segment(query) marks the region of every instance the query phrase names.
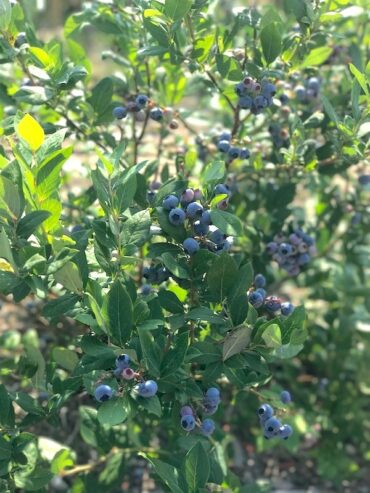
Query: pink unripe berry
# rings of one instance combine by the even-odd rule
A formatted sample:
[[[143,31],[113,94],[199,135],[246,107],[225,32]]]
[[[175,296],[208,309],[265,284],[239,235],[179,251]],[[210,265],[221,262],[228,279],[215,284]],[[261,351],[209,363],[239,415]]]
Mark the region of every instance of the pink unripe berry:
[[[122,378],[124,378],[126,380],[132,380],[135,376],[135,372],[130,368],[125,368],[122,372]]]

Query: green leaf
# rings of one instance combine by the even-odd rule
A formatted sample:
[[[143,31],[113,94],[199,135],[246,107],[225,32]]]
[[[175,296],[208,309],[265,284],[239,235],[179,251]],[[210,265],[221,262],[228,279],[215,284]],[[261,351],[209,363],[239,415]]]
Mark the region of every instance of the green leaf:
[[[54,475],[50,470],[42,467],[36,467],[30,474],[26,469],[25,471],[21,470],[15,472],[14,477],[15,485],[19,488],[24,488],[25,491],[34,491],[39,490],[45,486],[50,482]]]
[[[60,450],[60,451],[56,453],[51,463],[51,467],[50,468],[52,473],[57,474],[58,474],[63,471],[74,466],[74,461],[73,456],[71,450],[65,448]]]
[[[122,346],[130,337],[133,326],[133,308],[132,301],[126,289],[118,279],[113,284],[108,294],[108,299],[107,306],[109,325],[109,332],[113,340],[117,343]]]
[[[190,279],[191,277],[187,264],[176,259],[168,252],[161,255],[164,264],[169,271],[173,274],[181,279]]]
[[[60,176],[60,172],[63,165],[69,158],[72,154],[73,148],[72,146],[56,151],[45,159],[37,169],[36,180],[36,192],[40,201],[44,201],[53,194],[58,191],[61,181]]]
[[[149,211],[144,210],[138,212],[132,216],[126,221],[122,224],[122,230],[120,235],[120,239],[123,246],[127,245],[131,245],[142,246],[147,240],[149,238],[151,222]]]
[[[66,348],[60,347],[55,347],[52,352],[53,359],[57,364],[68,371],[72,372],[78,363],[79,359],[75,351]]]
[[[14,412],[12,402],[6,389],[4,385],[0,383],[0,400],[1,404],[0,409],[0,425],[4,427],[13,428],[15,419]]]
[[[369,93],[369,92],[367,83],[365,75],[359,71],[355,65],[351,64],[349,64],[349,68],[351,72],[354,76],[360,85],[364,92],[368,97]]]
[[[62,296],[61,296],[56,299],[48,301],[43,308],[43,314],[45,317],[52,318],[67,314],[71,310],[75,307],[76,303],[80,300],[79,296],[75,294],[68,293]]]
[[[22,211],[21,200],[20,194],[17,187],[14,183],[4,176],[0,176],[0,220],[1,216],[11,221],[15,221],[20,215]]]
[[[162,355],[160,350],[158,346],[154,341],[154,339],[149,330],[139,326],[137,329],[138,331],[139,337],[145,365],[148,370],[153,377],[158,377],[160,374],[160,367]]]
[[[267,64],[269,64],[275,60],[279,55],[281,51],[282,47],[281,28],[281,24],[276,22],[272,22],[264,27],[261,31],[260,37],[262,46],[262,50]]]
[[[110,77],[106,77],[99,81],[94,87],[92,91],[92,94],[88,101],[92,106],[95,112],[98,116],[105,113],[106,109],[110,104],[112,100],[113,92],[113,82]]]
[[[176,21],[182,19],[190,11],[192,4],[192,0],[165,0],[165,14],[173,20]]]
[[[281,334],[281,330],[278,324],[270,324],[264,331],[261,336],[264,341],[269,348],[277,348],[281,346],[282,345]]]
[[[232,299],[231,303],[229,303],[229,309],[232,321],[234,326],[237,326],[243,323],[247,317],[248,313],[249,306],[248,299],[248,294],[243,294]]]
[[[333,49],[327,46],[323,46],[323,47],[316,48],[310,51],[310,52],[306,57],[303,62],[300,66],[300,68],[304,68],[312,66],[316,66],[321,64],[326,61],[331,54]]]
[[[140,454],[145,457],[147,461],[151,463],[155,471],[155,472],[169,489],[173,493],[186,493],[179,487],[178,480],[178,469],[173,466],[162,461],[148,456],[144,454]]]
[[[208,272],[207,277],[208,286],[211,292],[216,295],[220,301],[224,300],[231,290],[233,286],[238,272],[236,264],[232,257],[225,252],[215,259]]]
[[[207,307],[203,306],[202,307],[198,307],[191,310],[186,316],[187,319],[199,321],[205,321],[209,322],[213,324],[225,324],[226,320],[222,316],[215,313]]]
[[[205,486],[208,480],[210,472],[210,467],[208,455],[200,441],[194,445],[186,455],[183,467],[184,471],[184,475],[190,492],[197,493],[201,487]]]
[[[161,290],[158,292],[158,296],[159,302],[162,307],[163,308],[172,313],[183,313],[184,311],[184,307],[183,305],[178,298],[173,292],[166,290]]]
[[[226,336],[223,346],[223,361],[225,361],[233,355],[241,353],[248,345],[250,341],[251,335],[251,330],[248,326],[244,326],[235,330]]]
[[[120,424],[126,420],[128,416],[129,412],[126,399],[121,397],[113,398],[105,402],[99,407],[97,415],[98,420],[101,424],[106,425],[112,426]]]
[[[227,235],[238,236],[242,236],[243,227],[242,223],[240,219],[234,215],[228,212],[216,209],[210,211],[211,218],[212,224],[219,228],[223,233]]]
[[[338,116],[334,108],[328,99],[323,95],[321,95],[321,100],[322,100],[325,112],[333,122],[337,125],[341,122],[340,121]]]
[[[207,183],[211,183],[223,180],[226,171],[225,164],[223,161],[214,161],[206,166],[204,170],[202,178],[204,183],[209,184]]]
[[[217,69],[221,76],[225,79],[235,81],[239,81],[243,78],[243,74],[239,64],[237,60],[233,57],[222,54],[216,54],[216,61]]]
[[[83,284],[79,270],[76,264],[70,261],[68,261],[65,265],[54,274],[55,281],[63,285],[67,289],[73,292],[77,293],[81,293],[83,289]]]
[[[138,397],[137,399],[137,403],[141,406],[148,412],[157,416],[157,417],[161,417],[162,413],[162,410],[160,401],[157,395],[156,395],[149,398]]]
[[[135,195],[137,187],[137,180],[135,174],[131,174],[127,176],[122,176],[119,180],[114,182],[113,187],[112,193],[113,197],[113,205],[119,214],[121,214],[131,205]]]
[[[188,334],[189,333],[185,332],[177,337],[175,347],[169,350],[165,355],[163,359],[161,367],[162,369],[161,374],[168,375],[178,370],[182,365],[186,355],[188,347]]]
[[[14,274],[11,272],[0,270],[0,291],[4,294],[8,294],[20,283],[20,279]]]
[[[33,211],[29,213],[20,220],[17,226],[17,235],[26,239],[28,239],[30,235],[32,235],[36,230],[51,214],[49,211],[37,210],[38,211]]]
[[[238,269],[237,275],[234,281],[234,284],[229,296],[228,297],[231,302],[236,298],[245,295],[247,291],[252,285],[254,276],[252,264],[248,263]]]
[[[12,11],[10,0],[0,0],[0,31],[6,31],[11,21]]]

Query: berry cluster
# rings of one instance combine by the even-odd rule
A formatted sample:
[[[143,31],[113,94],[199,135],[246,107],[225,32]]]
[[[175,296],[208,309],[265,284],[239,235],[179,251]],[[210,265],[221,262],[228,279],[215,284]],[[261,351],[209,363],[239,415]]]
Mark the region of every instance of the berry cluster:
[[[274,409],[268,404],[262,404],[258,409],[258,414],[261,426],[263,430],[265,439],[280,438],[286,440],[293,434],[293,428],[288,424],[282,424],[280,420],[274,415]],[[289,391],[283,391],[280,396],[283,403],[287,404],[287,403],[291,402],[291,397]]]
[[[294,310],[294,305],[289,302],[282,302],[281,299],[275,296],[268,296],[265,289],[266,285],[266,281],[265,277],[261,274],[257,274],[255,277],[253,286],[251,288],[248,292],[248,301],[255,309],[262,308],[268,313],[272,315],[276,315],[279,310],[282,316],[286,316],[290,315]]]
[[[163,109],[155,105],[146,94],[139,94],[134,100],[130,101],[129,100],[125,106],[118,106],[113,109],[113,117],[119,120],[126,118],[129,113],[132,113],[137,121],[145,121],[147,114],[150,119],[158,122],[167,121],[170,129],[177,129],[179,125],[177,120],[173,119],[173,110],[170,108]]]
[[[319,95],[321,85],[320,80],[316,77],[312,77],[307,79],[304,85],[299,85],[295,87],[295,93],[297,100],[303,104],[307,104],[317,99]]]
[[[148,267],[144,267],[143,272],[143,277],[151,284],[160,284],[168,280],[170,276],[170,272],[164,267],[160,264]],[[150,286],[148,284],[142,287],[142,294],[146,295],[150,293]]]
[[[170,195],[165,198],[162,203],[163,207],[168,213],[168,218],[170,223],[175,226],[179,226],[183,224],[187,221],[192,230],[192,235],[184,240],[183,245],[184,251],[189,255],[193,255],[201,248],[206,248],[214,252],[227,251],[231,248],[231,243],[227,236],[218,229],[212,226],[212,222],[210,212],[198,201],[203,198],[200,190],[194,190],[190,188],[185,190],[179,199],[176,195]],[[214,196],[223,195],[217,203],[217,207],[223,210],[228,207],[229,199],[231,193],[228,187],[223,184],[218,184],[214,190]]]
[[[215,423],[212,419],[208,418],[201,420],[196,418],[193,410],[191,406],[187,405],[182,407],[180,412],[181,418],[181,426],[185,431],[189,432],[194,430],[197,425],[198,425],[202,434],[209,436],[214,432],[215,428]],[[214,414],[217,410],[220,402],[220,393],[218,389],[214,387],[207,390],[204,396],[203,403],[203,410],[204,414],[210,415]]]
[[[252,111],[250,112],[256,115],[261,113],[265,108],[270,107],[273,103],[273,97],[276,93],[276,86],[268,81],[258,82],[252,78],[247,76],[235,86],[235,91],[239,97],[238,104],[239,108]]]
[[[306,266],[310,261],[312,256],[316,254],[316,250],[315,239],[307,234],[301,229],[295,229],[293,233],[288,236],[282,233],[275,236],[273,241],[268,243],[266,249],[268,254],[278,263],[280,267],[287,271],[290,275],[295,276],[299,274],[302,267]]]
[[[289,148],[290,144],[289,134],[287,130],[283,128],[279,125],[275,123],[269,125],[268,129],[271,136],[274,147],[278,149],[285,148]]]
[[[248,149],[239,147],[232,144],[232,137],[230,132],[224,130],[218,137],[216,142],[218,151],[222,153],[226,154],[229,163],[230,162],[236,159],[247,159],[250,157],[250,153]]]

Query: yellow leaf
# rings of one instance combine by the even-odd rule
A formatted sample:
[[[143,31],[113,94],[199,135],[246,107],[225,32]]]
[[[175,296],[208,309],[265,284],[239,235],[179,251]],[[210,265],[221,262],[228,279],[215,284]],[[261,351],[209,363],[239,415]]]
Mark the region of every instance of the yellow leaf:
[[[5,260],[1,258],[0,259],[0,269],[1,271],[14,272],[14,270],[12,266]]]
[[[17,129],[17,133],[23,140],[27,142],[32,151],[36,151],[43,144],[44,140],[44,131],[40,124],[29,114],[26,114],[19,123]]]

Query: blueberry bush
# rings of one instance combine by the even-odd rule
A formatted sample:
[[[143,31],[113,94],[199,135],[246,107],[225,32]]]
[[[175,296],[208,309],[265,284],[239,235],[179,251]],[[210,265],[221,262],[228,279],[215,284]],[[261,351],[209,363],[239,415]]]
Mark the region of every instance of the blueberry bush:
[[[353,491],[368,478],[370,456],[369,383],[368,369],[370,308],[369,264],[370,118],[369,12],[365,0],[289,0],[250,8],[213,0],[92,0],[67,18],[61,35],[47,36],[36,28],[30,1],[0,0],[0,290],[3,306],[26,307],[28,316],[23,328],[0,328],[0,491],[70,491],[74,493],[130,491],[130,464],[141,456],[159,491],[190,493],[218,491],[242,493],[270,491],[255,474],[244,475],[248,457],[277,457],[297,464],[307,460],[309,472],[292,481],[308,487],[313,476],[325,488]]]

